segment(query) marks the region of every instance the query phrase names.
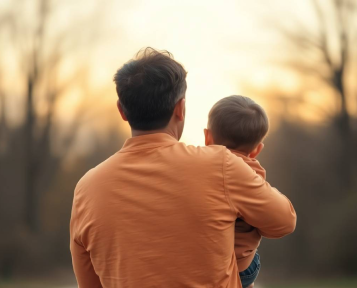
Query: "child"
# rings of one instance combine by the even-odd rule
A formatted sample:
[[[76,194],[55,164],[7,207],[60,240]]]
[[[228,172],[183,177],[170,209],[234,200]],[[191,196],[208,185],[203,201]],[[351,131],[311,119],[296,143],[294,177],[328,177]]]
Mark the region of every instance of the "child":
[[[264,147],[263,141],[268,131],[269,125],[268,119],[264,110],[250,98],[241,96],[230,96],[220,100],[214,105],[209,113],[208,125],[208,129],[205,129],[205,145],[212,145],[214,144],[226,146],[231,152],[240,157],[259,175],[265,179],[265,171],[255,159]],[[254,282],[258,275],[260,268],[260,255],[256,252],[262,238],[257,229],[244,222],[242,219],[237,219],[235,227],[235,252],[240,276],[243,288],[250,288],[254,286]]]

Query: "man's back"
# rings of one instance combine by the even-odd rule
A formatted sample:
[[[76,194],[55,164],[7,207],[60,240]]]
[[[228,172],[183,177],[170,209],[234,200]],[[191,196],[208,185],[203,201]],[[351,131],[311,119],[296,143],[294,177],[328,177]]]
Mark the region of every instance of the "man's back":
[[[153,134],[129,139],[120,151],[89,172],[81,179],[76,188],[71,221],[71,247],[74,266],[79,285],[86,288],[101,287],[240,287],[234,250],[234,223],[238,214],[231,208],[235,201],[228,193],[230,182],[237,180],[231,177],[229,170],[235,165],[236,176],[244,187],[249,176],[258,177],[242,160],[226,151],[223,146],[201,147],[187,146],[166,134]],[[284,208],[289,215],[288,201]],[[295,221],[292,209],[290,222]],[[233,159],[234,165],[229,164]]]
[[[122,150],[89,172],[79,183],[76,190],[72,222],[73,236],[78,245],[83,245],[89,253],[96,273],[99,277],[103,287],[237,287],[237,277],[230,278],[237,273],[234,254],[234,221],[236,217],[228,204],[224,190],[222,168],[225,149],[220,146],[197,148],[192,146],[188,147],[165,134],[154,134],[130,139]],[[229,286],[228,282],[233,280],[234,285]]]

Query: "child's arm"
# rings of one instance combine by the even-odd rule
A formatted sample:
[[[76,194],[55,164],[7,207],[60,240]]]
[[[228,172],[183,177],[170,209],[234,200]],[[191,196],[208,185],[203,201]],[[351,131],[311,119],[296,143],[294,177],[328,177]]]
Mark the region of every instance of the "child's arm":
[[[296,213],[289,199],[282,194],[265,181],[265,171],[256,160],[246,164],[241,157],[238,157],[227,151],[225,163],[225,188],[232,210],[237,214],[237,218],[240,218],[252,226],[258,229],[261,235],[268,238],[279,238],[291,233],[294,231],[296,224]],[[250,168],[251,164],[254,167]]]

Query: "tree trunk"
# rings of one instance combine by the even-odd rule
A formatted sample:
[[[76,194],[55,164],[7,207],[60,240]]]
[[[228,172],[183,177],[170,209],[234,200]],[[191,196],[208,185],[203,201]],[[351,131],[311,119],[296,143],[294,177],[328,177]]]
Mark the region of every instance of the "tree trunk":
[[[38,205],[35,183],[37,170],[36,159],[34,159],[34,130],[35,118],[33,101],[34,81],[31,76],[28,80],[27,91],[26,124],[24,125],[25,129],[25,172],[25,222],[27,227],[33,232],[38,232],[39,228]]]
[[[354,167],[353,166],[354,161],[348,159],[355,158],[354,152],[353,145],[352,133],[350,125],[350,116],[347,109],[347,104],[345,91],[343,83],[343,69],[340,69],[334,72],[334,84],[340,97],[341,103],[340,111],[336,116],[335,123],[342,143],[341,148],[342,150],[340,162],[341,182],[343,188],[348,189],[351,187]]]

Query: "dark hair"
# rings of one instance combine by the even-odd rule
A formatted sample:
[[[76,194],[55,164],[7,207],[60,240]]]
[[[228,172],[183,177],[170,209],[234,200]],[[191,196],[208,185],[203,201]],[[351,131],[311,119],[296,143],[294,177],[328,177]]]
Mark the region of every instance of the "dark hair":
[[[176,104],[180,99],[184,97],[186,89],[186,76],[187,72],[184,70],[183,66],[174,60],[172,54],[167,51],[158,51],[149,47],[138,51],[135,59],[131,60],[125,64],[118,70],[114,77],[116,88],[120,103],[131,127],[137,130],[154,130],[163,128],[167,126],[173,113]]]
[[[264,138],[268,131],[269,125],[267,116],[264,110],[257,104],[254,101],[247,97],[233,95],[222,99],[215,104],[210,111],[209,114],[208,128],[211,129],[212,134],[215,144],[223,145],[231,149],[241,149],[247,152],[251,152],[260,141]]]

